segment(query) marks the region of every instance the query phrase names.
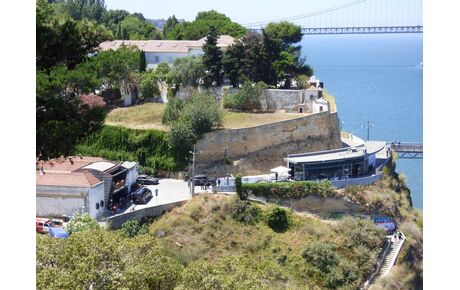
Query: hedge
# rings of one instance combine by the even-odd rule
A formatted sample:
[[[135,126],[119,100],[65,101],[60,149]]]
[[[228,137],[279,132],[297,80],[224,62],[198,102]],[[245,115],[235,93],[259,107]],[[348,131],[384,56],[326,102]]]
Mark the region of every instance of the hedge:
[[[180,165],[174,158],[169,145],[169,133],[156,130],[135,130],[117,126],[103,126],[99,131],[92,134],[79,142],[76,147],[75,154],[79,154],[91,156],[98,156],[112,160],[127,161],[137,161],[142,166],[148,167],[155,173],[162,171],[174,171],[180,169]]]
[[[271,183],[267,182],[246,184],[242,184],[242,189],[245,193],[268,198],[300,198],[309,196],[330,197],[335,196],[335,187],[327,180],[323,180],[321,181],[308,181],[286,182],[281,182]]]

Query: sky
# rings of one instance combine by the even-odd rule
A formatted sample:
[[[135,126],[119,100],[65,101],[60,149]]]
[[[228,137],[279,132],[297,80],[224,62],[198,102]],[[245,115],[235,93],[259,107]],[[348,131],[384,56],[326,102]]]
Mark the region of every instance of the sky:
[[[155,19],[165,19],[174,14],[178,19],[193,20],[198,12],[214,9],[229,16],[232,20],[242,24],[265,21],[301,15],[342,5],[360,0],[324,0],[320,1],[304,0],[233,0],[229,1],[211,0],[150,1],[146,0],[105,0],[107,9],[122,9],[132,12],[141,12],[146,18]],[[343,9],[339,12],[329,13],[311,20],[305,19],[299,20],[298,25],[315,27],[327,24],[337,26],[351,24],[356,26],[366,24],[375,25],[384,24],[390,22],[398,25],[407,24],[421,24],[422,14],[422,0],[363,0],[363,2],[349,8]]]

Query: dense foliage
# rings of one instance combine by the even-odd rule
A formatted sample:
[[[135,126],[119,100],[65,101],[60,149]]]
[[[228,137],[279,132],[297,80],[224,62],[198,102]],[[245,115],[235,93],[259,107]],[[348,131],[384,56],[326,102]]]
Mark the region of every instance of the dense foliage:
[[[267,214],[266,219],[267,225],[276,232],[284,232],[288,230],[290,223],[288,214],[286,210],[278,207],[275,207]]]
[[[223,35],[230,35],[237,38],[242,36],[246,31],[246,29],[238,23],[232,22],[230,18],[223,14],[213,10],[200,12],[198,13],[194,21],[180,23],[176,20],[172,19],[168,19],[170,22],[167,27],[165,36],[167,39],[190,40],[197,40],[206,36],[210,27],[212,26],[216,28],[218,34]]]
[[[143,225],[141,226],[137,220],[133,219],[128,221],[122,224],[121,231],[125,236],[130,237],[134,237],[138,235],[142,235],[147,233],[147,228]]]
[[[169,145],[168,133],[162,131],[150,130],[135,130],[114,126],[103,126],[101,130],[90,135],[81,141],[75,148],[75,153],[91,156],[100,156],[111,160],[138,161],[141,166],[146,166],[153,170],[154,173],[161,171],[169,172],[178,169],[178,164],[171,151]]]
[[[75,213],[72,217],[68,223],[66,227],[67,232],[70,234],[82,232],[99,229],[99,225],[96,220],[92,218],[89,214],[86,213],[82,214]]]
[[[286,182],[281,182],[271,183],[267,182],[255,183],[242,183],[242,190],[247,193],[268,198],[299,198],[306,197],[311,195],[315,196],[326,197],[335,195],[335,190],[330,181],[324,180],[320,181],[308,181]]]
[[[170,142],[172,150],[177,158],[184,163],[188,161],[190,156],[189,152],[198,139],[205,133],[212,131],[222,125],[222,111],[220,107],[217,103],[213,95],[205,93],[198,93],[193,95],[191,99],[182,104],[181,101],[175,100],[168,104],[165,111],[169,113],[164,121],[171,124]],[[175,109],[180,109],[180,111],[174,112]]]
[[[177,58],[172,65],[171,70],[171,82],[177,86],[188,86],[197,87],[201,78],[203,77],[204,73],[204,67],[203,62],[201,57],[194,56],[190,57]]]
[[[246,77],[253,82],[257,82],[262,81],[271,86],[277,87],[280,86],[287,88],[291,86],[292,78],[302,74],[310,76],[313,74],[313,70],[305,63],[305,59],[301,57],[301,46],[295,44],[301,40],[302,34],[299,26],[286,22],[270,23],[263,29],[261,33],[248,32],[238,41],[228,48],[223,58],[222,64],[224,68],[225,75],[233,86],[237,87],[242,80]]]
[[[203,63],[205,70],[205,74],[203,80],[205,87],[216,86],[220,86],[223,80],[222,65],[222,53],[221,49],[217,45],[219,36],[215,27],[210,25],[209,31],[207,35],[205,44],[203,45],[202,49],[204,53],[202,57]]]
[[[137,234],[126,234],[127,230],[108,231],[100,229],[71,235],[68,239],[53,239],[45,235],[37,235],[36,251],[37,289],[80,289],[84,288],[105,289],[318,289],[356,289],[360,287],[375,264],[376,258],[383,245],[382,233],[372,224],[352,219],[332,225],[313,219],[292,214],[293,223],[285,232],[277,232],[271,229],[261,217],[270,215],[273,209],[221,195],[199,195],[182,207],[173,210],[151,223],[147,234],[137,233],[138,225],[129,222]]]
[[[250,81],[246,80],[241,88],[238,92],[232,94],[228,94],[224,96],[223,103],[224,108],[243,110],[261,110],[261,97],[263,93],[267,86],[264,82],[259,82],[254,84]]]

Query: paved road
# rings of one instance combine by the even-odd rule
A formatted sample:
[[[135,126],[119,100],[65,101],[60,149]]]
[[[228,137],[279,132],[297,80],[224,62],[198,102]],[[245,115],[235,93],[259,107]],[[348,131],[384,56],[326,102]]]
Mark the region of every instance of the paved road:
[[[143,205],[132,205],[126,210],[130,212],[134,206],[134,210],[141,209],[147,207],[155,206],[160,205],[167,204],[179,201],[187,200],[191,199],[191,196],[187,181],[173,179],[161,179],[158,185],[147,185],[146,187],[152,191],[153,197],[147,204]],[[202,190],[200,186],[195,186],[195,193],[201,193],[206,191]],[[155,195],[157,189],[158,191],[158,196]],[[209,189],[208,192],[212,192]]]

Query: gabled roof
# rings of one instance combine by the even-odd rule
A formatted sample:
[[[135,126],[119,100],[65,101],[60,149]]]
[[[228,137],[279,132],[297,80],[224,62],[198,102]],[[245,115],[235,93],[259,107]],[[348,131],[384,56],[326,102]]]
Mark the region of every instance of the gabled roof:
[[[41,174],[37,172],[36,177],[36,185],[49,186],[75,187],[91,188],[103,182],[88,171],[84,172],[60,173],[49,173]]]

